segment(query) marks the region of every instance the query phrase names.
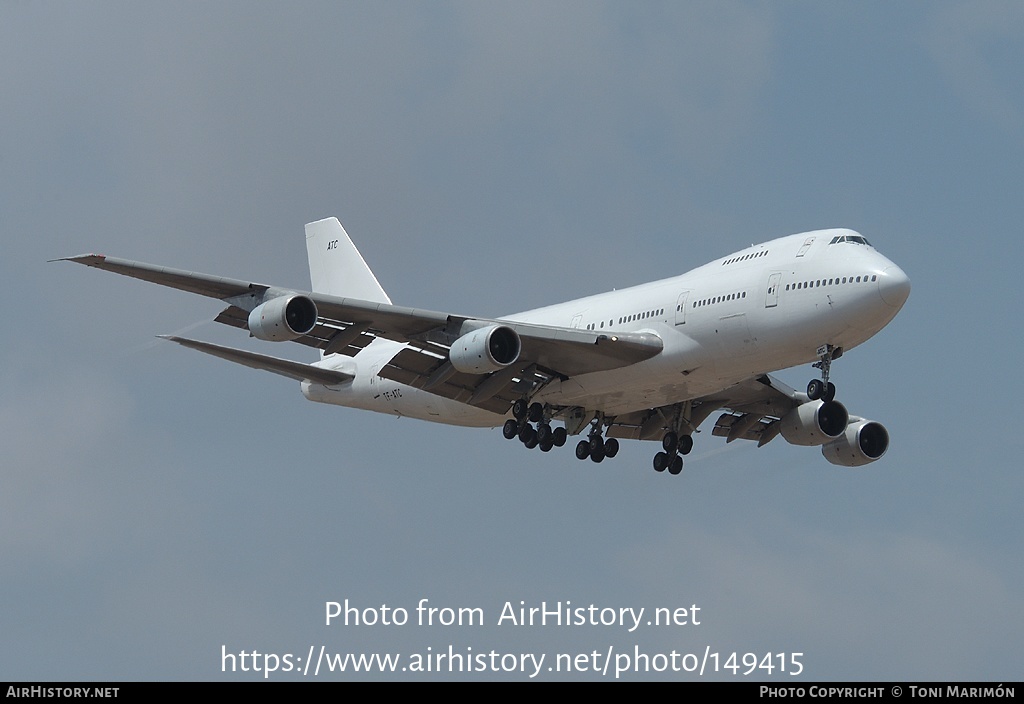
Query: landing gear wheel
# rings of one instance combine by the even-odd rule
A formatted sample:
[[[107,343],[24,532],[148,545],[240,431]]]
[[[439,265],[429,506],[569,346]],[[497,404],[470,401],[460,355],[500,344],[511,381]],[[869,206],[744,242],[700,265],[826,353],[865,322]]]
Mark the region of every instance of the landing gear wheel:
[[[567,432],[564,427],[560,427],[553,430],[553,442],[554,446],[559,447],[563,447],[567,439]]]
[[[592,456],[596,451],[601,451],[603,457],[604,442],[600,435],[595,434],[589,437],[590,452]]]
[[[550,441],[546,442],[539,442],[539,448],[544,452],[548,452],[552,449],[553,445]]]
[[[549,445],[549,450],[553,443],[553,432],[549,424],[540,424],[537,429],[538,435],[538,441],[542,446],[546,444]]]
[[[528,414],[529,420],[533,422],[540,422],[543,418],[543,412],[544,408],[542,404],[535,402],[528,407]]]
[[[665,452],[658,452],[655,456],[653,461],[654,469],[658,472],[662,472],[668,467],[669,457]]]
[[[603,448],[604,456],[610,459],[614,458],[619,450],[619,443],[617,439],[613,438],[610,438],[605,440]]]
[[[807,395],[811,401],[821,399],[826,390],[825,383],[817,379],[813,379],[808,383],[807,390]]]
[[[663,448],[666,454],[671,455],[675,453],[678,446],[678,441],[679,439],[677,435],[674,431],[667,431],[663,438]]]
[[[517,421],[511,419],[506,421],[503,427],[503,436],[507,439],[511,440],[516,438],[519,432],[519,425]]]
[[[811,381],[808,385],[808,395],[811,400],[821,399],[826,402],[831,402],[835,396],[835,386],[829,381],[831,365],[833,361],[841,357],[843,353],[843,348],[834,346],[830,344],[820,346],[817,350],[819,361],[813,364],[814,368],[821,370],[821,379]]]
[[[536,438],[536,432],[529,423],[524,423],[518,434],[519,439],[525,444],[531,437]]]
[[[527,449],[532,449],[538,446],[537,434],[536,431],[532,431],[530,437],[523,443]]]
[[[683,466],[683,461],[680,456],[676,455],[671,461],[668,469],[670,474],[677,475],[681,473]]]
[[[528,411],[528,402],[524,399],[518,399],[513,403],[512,410],[513,416],[518,420],[522,421],[526,418]]]
[[[688,455],[692,451],[693,445],[693,439],[691,435],[684,435],[679,439],[678,450],[679,454],[684,455]]]
[[[822,396],[822,399],[827,402],[834,400],[836,392],[836,386],[830,382],[825,385],[825,390]]]
[[[605,453],[603,444],[597,447],[597,449],[591,448],[590,454],[590,458],[593,462],[598,463],[602,462],[605,458],[606,454]]]
[[[578,444],[576,448],[575,452],[577,459],[581,460],[585,460],[589,457],[590,453],[590,446],[589,442],[585,440],[581,440]]]

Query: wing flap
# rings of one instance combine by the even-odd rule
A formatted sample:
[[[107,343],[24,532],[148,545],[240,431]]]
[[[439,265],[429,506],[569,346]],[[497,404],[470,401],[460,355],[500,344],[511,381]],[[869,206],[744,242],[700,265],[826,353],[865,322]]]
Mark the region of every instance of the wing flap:
[[[718,419],[712,431],[714,436],[727,438],[727,443],[737,439],[756,441],[759,447],[769,442],[777,436],[781,428],[780,421],[789,411],[807,400],[793,389],[770,375],[765,375],[738,384],[718,394],[713,400],[715,407],[728,409]]]
[[[778,421],[759,419],[752,423],[749,422],[750,414],[731,414],[727,413],[721,415],[717,421],[712,431],[712,435],[719,437],[725,437],[728,443],[735,439],[744,439],[758,442],[759,446],[764,444],[774,436],[768,437],[772,424]]]
[[[687,420],[690,430],[694,431],[718,409],[727,410],[717,420],[712,431],[713,436],[724,437],[730,442],[736,439],[755,440],[760,447],[778,435],[781,428],[779,420],[793,408],[806,401],[805,397],[772,376],[766,374],[748,379],[720,392],[688,400],[689,410]],[[666,430],[673,429],[683,404],[672,405],[620,414],[613,418],[607,432],[607,437],[661,441]]]
[[[391,361],[378,372],[379,376],[442,396],[459,402],[468,404],[500,414],[506,413],[514,400],[523,394],[525,384],[528,388],[548,382],[555,375],[538,370],[535,364],[522,363],[515,371],[502,370],[489,375],[475,375],[455,371],[427,388],[427,383],[435,372],[446,363],[446,358],[426,353],[419,349],[408,347],[399,352]]]

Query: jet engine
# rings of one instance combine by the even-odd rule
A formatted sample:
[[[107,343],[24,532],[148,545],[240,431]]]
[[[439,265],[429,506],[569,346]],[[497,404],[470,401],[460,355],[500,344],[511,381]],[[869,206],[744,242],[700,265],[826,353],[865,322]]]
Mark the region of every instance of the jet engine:
[[[294,340],[310,332],[317,321],[318,313],[315,303],[308,297],[298,294],[293,294],[274,298],[261,304],[251,311],[248,318],[248,326],[252,335],[262,340],[275,341],[287,341]]]
[[[457,339],[450,347],[450,360],[453,367],[460,372],[475,374],[485,374],[507,367],[518,359],[521,349],[521,342],[517,333],[511,327],[495,325],[471,331]]]
[[[801,404],[781,419],[781,434],[791,444],[806,446],[822,445],[839,437],[847,428],[849,415],[845,407],[839,402],[819,400]]]
[[[886,452],[889,442],[889,436],[885,427],[878,422],[861,419],[849,424],[844,433],[836,439],[822,446],[822,454],[832,464],[848,467],[862,466],[878,459]]]

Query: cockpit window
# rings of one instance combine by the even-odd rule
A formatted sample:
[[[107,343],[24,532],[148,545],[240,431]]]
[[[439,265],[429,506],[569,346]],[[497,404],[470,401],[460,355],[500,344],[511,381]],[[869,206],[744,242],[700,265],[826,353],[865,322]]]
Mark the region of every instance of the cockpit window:
[[[834,237],[830,243],[830,245],[841,243],[850,243],[861,244],[870,246],[870,243],[863,236],[857,235],[847,235],[841,236]]]

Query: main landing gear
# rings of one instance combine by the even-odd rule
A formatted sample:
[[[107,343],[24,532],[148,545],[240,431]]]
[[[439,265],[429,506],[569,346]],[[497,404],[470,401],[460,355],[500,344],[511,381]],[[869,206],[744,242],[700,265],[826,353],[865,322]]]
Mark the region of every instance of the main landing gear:
[[[568,433],[566,427],[552,428],[550,423],[552,414],[550,406],[536,402],[531,403],[526,399],[518,399],[512,404],[513,419],[506,420],[503,427],[503,436],[509,440],[518,439],[529,449],[538,447],[545,452],[565,444]],[[654,459],[654,467],[659,472],[667,471],[675,476],[681,473],[683,466],[682,455],[690,454],[693,444],[690,410],[688,406],[676,409],[672,417],[665,418],[670,428],[662,438],[663,451],[657,453]],[[596,412],[590,423],[590,428],[586,438],[579,441],[575,449],[576,458],[582,461],[589,459],[596,464],[613,458],[619,453],[620,445],[618,438],[604,438],[605,427],[611,425],[602,413]],[[580,432],[586,427],[586,420],[578,415],[573,418],[567,415],[567,422],[575,434]]]
[[[565,427],[552,428],[550,407],[537,402],[531,404],[525,399],[518,399],[513,404],[512,411],[514,418],[506,421],[503,427],[503,434],[506,439],[518,439],[529,449],[538,447],[546,453],[554,447],[562,447],[566,442],[568,433]],[[602,434],[604,423],[603,415],[599,414],[594,419],[587,439],[579,441],[575,453],[577,458],[581,460],[589,459],[596,463],[615,457],[619,450],[619,441],[614,438],[603,439]]]
[[[530,404],[524,399],[517,399],[513,405],[513,413],[515,420],[507,420],[503,427],[503,434],[506,439],[518,438],[529,450],[538,447],[544,452],[548,452],[554,447],[561,447],[566,443],[567,433],[564,427],[552,428],[550,424],[550,418],[545,407],[539,403]],[[535,428],[533,423],[537,424]]]
[[[594,419],[590,433],[587,440],[581,440],[576,447],[576,457],[582,461],[589,457],[594,463],[600,463],[606,458],[613,458],[619,452],[619,441],[614,438],[603,439],[602,434],[603,423],[600,417]]]
[[[818,348],[819,361],[813,364],[814,368],[820,369],[822,373],[822,379],[812,379],[807,385],[807,396],[811,401],[820,399],[826,402],[834,400],[836,389],[835,385],[829,381],[830,367],[832,362],[842,356],[844,349],[827,344]]]
[[[655,455],[653,464],[656,471],[662,472],[668,469],[670,474],[677,475],[681,473],[683,466],[683,458],[679,455],[686,455],[692,450],[693,444],[692,435],[679,435],[674,431],[669,430],[664,436],[662,442],[663,450]]]
[[[693,405],[691,400],[674,406],[654,409],[641,428],[641,434],[649,438],[657,427],[667,430],[662,438],[662,450],[656,454],[653,460],[654,469],[660,473],[666,470],[673,475],[679,475],[683,468],[683,460],[681,456],[689,454],[693,447],[692,433],[696,431],[696,426],[706,415],[695,418]]]

